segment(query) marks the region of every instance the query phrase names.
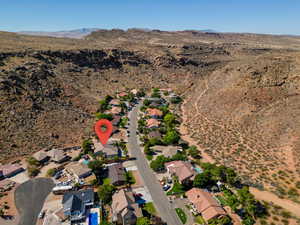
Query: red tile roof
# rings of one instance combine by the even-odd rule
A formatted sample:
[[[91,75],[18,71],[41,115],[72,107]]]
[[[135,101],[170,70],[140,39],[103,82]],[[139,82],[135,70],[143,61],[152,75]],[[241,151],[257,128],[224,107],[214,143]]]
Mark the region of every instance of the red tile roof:
[[[112,107],[111,112],[113,114],[117,114],[121,113],[122,109],[119,107]]]
[[[182,182],[187,179],[192,178],[194,177],[195,173],[192,166],[189,162],[179,161],[170,161],[172,162],[165,163],[166,168],[171,172],[169,173],[175,174],[177,175],[180,182]]]
[[[152,118],[150,119],[149,119],[146,121],[148,129],[149,128],[154,127],[158,127],[160,124],[161,123],[157,120]]]
[[[212,196],[209,192],[203,190],[198,188],[193,188],[185,193],[188,199],[196,208],[199,213],[201,213],[203,218],[207,221],[211,219],[222,215],[226,215],[226,213],[224,210],[219,204]]]
[[[164,114],[163,113],[161,110],[154,108],[148,108],[147,110],[147,114],[151,116],[156,116],[160,117]]]

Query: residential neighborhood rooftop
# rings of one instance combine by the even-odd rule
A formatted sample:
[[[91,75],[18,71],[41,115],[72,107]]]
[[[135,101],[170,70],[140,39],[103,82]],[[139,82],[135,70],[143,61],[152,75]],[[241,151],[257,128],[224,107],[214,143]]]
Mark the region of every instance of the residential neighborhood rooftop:
[[[46,160],[44,159],[48,158],[48,156],[47,152],[43,151],[45,150],[41,150],[33,154],[33,156],[36,160],[41,161]]]
[[[125,170],[122,165],[121,163],[115,163],[108,166],[108,176],[110,179],[111,184],[119,184],[125,182]]]
[[[154,117],[161,117],[163,114],[164,113],[160,110],[155,108],[148,108],[147,110],[147,114]]]
[[[177,175],[180,182],[182,182],[187,179],[189,178],[193,178],[195,174],[195,172],[192,165],[188,162],[184,161],[173,161],[165,163],[166,168],[168,169],[170,173],[175,174]]]
[[[224,215],[226,215],[226,213],[219,203],[214,199],[210,193],[202,189],[197,188],[193,188],[185,193],[188,199],[195,207],[200,214],[201,212],[202,217],[207,221],[213,218],[218,217]]]
[[[157,127],[161,124],[160,123],[157,119],[152,118],[147,120],[146,119],[146,123],[148,128]]]

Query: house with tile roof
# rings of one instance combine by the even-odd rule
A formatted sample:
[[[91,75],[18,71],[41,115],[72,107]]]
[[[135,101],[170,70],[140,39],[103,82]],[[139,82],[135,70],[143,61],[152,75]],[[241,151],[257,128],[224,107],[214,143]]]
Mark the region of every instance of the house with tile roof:
[[[122,108],[121,107],[113,106],[110,111],[110,113],[112,113],[114,115],[120,115],[122,111]]]
[[[202,189],[197,188],[193,188],[185,193],[188,199],[193,206],[193,207],[197,212],[201,214],[203,218],[207,221],[214,218],[219,218],[226,215],[226,213],[224,210],[217,201],[213,197],[210,193]]]
[[[120,106],[121,103],[119,99],[112,99],[110,102],[111,105],[114,106]]]
[[[186,161],[181,161],[177,160],[179,161],[173,161],[165,163],[165,166],[168,172],[172,175],[173,175],[177,176],[180,183],[188,183],[193,180],[196,174],[191,163],[190,163]]]
[[[158,128],[160,124],[160,123],[161,122],[156,119],[152,118],[147,120],[146,119],[146,124],[148,128]]]
[[[136,224],[137,218],[142,217],[142,212],[137,203],[135,203],[135,199],[133,193],[129,190],[122,189],[118,191],[112,196],[112,206],[111,204],[112,212],[112,222],[119,224],[128,225],[132,225]]]
[[[162,117],[163,116],[163,112],[161,110],[154,108],[149,108],[146,110],[146,114],[150,116],[151,118],[155,118],[157,119]]]
[[[123,92],[118,93],[117,95],[119,98],[124,97],[128,95],[128,93],[123,91]]]

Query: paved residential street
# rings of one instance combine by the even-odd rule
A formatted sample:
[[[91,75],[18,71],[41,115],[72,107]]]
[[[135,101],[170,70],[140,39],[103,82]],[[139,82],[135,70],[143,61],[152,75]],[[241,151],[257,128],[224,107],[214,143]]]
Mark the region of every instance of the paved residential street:
[[[22,184],[16,189],[15,196],[15,203],[18,210],[20,214],[20,220],[19,225],[32,225],[36,223],[38,215],[42,208],[45,200],[48,195],[51,191],[54,185],[53,180],[46,178],[35,178],[37,179],[32,179]]]
[[[159,183],[150,167],[149,166],[147,160],[138,143],[137,138],[136,132],[137,128],[137,116],[138,110],[141,105],[140,104],[132,110],[129,115],[130,121],[129,132],[130,130],[130,136],[128,139],[129,151],[131,156],[136,158],[136,163],[141,176],[151,195],[155,206],[161,217],[168,225],[182,225],[182,224],[164,192],[163,193],[162,187]]]

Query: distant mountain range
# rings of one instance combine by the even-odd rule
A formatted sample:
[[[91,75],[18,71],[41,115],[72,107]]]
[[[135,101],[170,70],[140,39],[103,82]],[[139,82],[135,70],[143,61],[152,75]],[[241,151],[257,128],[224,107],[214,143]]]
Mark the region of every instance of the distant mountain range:
[[[58,37],[71,38],[75,38],[80,39],[88,35],[93,32],[99,30],[103,30],[99,28],[83,28],[79,29],[70,30],[62,31],[56,31],[52,32],[42,31],[23,31],[17,32],[17,33],[21,34],[39,36],[43,36]],[[217,32],[217,31],[210,29],[206,29],[204,30],[195,30],[193,31],[198,31],[206,33],[213,33]],[[135,28],[135,29],[139,30],[148,31],[152,31],[151,29]]]
[[[79,39],[84,37],[85,36],[90,34],[91,32],[99,30],[96,28],[83,28],[81,29],[77,29],[65,31],[45,32],[47,31],[21,31],[16,33],[22,34],[38,36],[45,36],[56,37],[75,38]]]

